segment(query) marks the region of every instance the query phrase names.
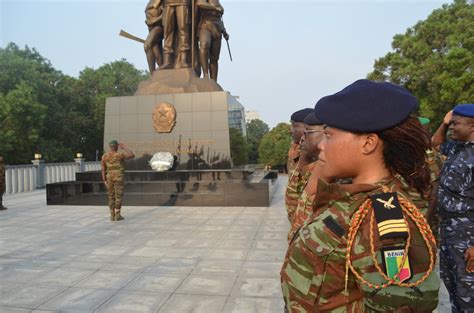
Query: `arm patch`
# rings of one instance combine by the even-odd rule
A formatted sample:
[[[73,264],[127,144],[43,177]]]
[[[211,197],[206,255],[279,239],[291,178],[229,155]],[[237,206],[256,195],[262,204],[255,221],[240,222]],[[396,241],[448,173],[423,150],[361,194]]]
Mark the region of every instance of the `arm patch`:
[[[343,237],[346,232],[346,230],[334,220],[334,218],[330,216],[327,217],[323,219],[323,223],[334,233],[340,237]]]

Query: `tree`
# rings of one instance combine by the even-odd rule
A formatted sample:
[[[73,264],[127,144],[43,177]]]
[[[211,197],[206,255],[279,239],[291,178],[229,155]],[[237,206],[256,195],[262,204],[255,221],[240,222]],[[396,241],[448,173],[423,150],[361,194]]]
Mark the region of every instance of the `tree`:
[[[243,165],[248,163],[248,154],[249,148],[247,143],[245,139],[240,130],[233,128],[229,128],[230,146],[231,158],[234,165]]]
[[[0,93],[0,154],[6,156],[9,164],[21,163],[25,160],[31,160],[39,142],[40,134],[45,119],[47,108],[38,102],[33,92],[33,88],[22,81],[16,87],[5,95]]]
[[[22,49],[10,42],[5,49],[0,48],[0,153],[6,156],[9,164],[29,163],[35,152],[40,152],[48,162],[69,161],[75,156],[76,152],[81,152],[88,159],[94,159],[96,149],[102,150],[105,100],[109,96],[133,95],[140,81],[146,78],[145,72],[134,69],[133,65],[123,60],[106,64],[96,70],[87,68],[81,73],[79,79],[68,76],[53,68],[50,62],[33,49],[26,47]]]
[[[263,136],[259,149],[260,160],[262,164],[273,166],[285,165],[287,161],[288,151],[291,145],[290,126],[288,123],[280,123]]]
[[[442,120],[446,112],[452,109],[454,105],[467,102],[472,103],[474,96],[474,4],[465,0],[455,0],[453,4],[445,5],[430,14],[426,20],[418,22],[415,26],[409,28],[405,34],[394,35],[392,46],[394,50],[375,62],[374,71],[367,75],[369,79],[380,81],[390,81],[402,85],[412,92],[420,100],[420,114],[432,119],[432,128],[436,128]]]
[[[258,163],[259,159],[259,155],[258,150],[261,140],[265,134],[269,132],[269,127],[266,123],[259,119],[254,119],[246,124],[247,132],[247,140],[249,147],[249,163],[254,164]]]
[[[137,69],[130,63],[123,59],[122,60],[109,63],[104,65],[97,69],[86,68],[80,73],[76,88],[77,93],[81,95],[78,104],[86,118],[85,124],[82,128],[83,132],[79,137],[81,140],[80,145],[83,153],[86,158],[94,158],[96,149],[102,152],[105,114],[105,102],[108,97],[123,96],[129,96],[134,94],[140,82],[144,80],[148,77],[145,72]]]

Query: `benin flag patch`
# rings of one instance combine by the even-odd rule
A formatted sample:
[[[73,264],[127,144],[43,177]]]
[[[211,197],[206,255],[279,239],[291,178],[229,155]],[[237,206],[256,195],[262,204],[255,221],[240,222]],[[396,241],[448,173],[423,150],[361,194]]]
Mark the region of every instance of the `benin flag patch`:
[[[396,274],[399,273],[397,281],[404,282],[410,279],[412,275],[411,267],[409,258],[407,257],[402,267],[402,263],[404,249],[400,249],[399,247],[394,247],[390,248],[382,248],[381,250],[384,270],[386,275],[393,279],[394,279]]]

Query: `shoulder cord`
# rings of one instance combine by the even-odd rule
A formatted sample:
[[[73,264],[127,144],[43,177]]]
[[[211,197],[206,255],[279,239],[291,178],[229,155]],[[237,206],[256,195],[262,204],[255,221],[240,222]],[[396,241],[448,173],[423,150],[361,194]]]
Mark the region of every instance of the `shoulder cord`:
[[[430,259],[428,271],[416,282],[406,283],[401,282],[387,276],[381,268],[377,261],[374,242],[374,232],[373,228],[375,223],[374,214],[371,200],[367,199],[358,209],[354,214],[351,220],[348,235],[348,239],[346,255],[346,264],[345,289],[347,292],[349,269],[359,281],[371,288],[382,289],[394,285],[413,288],[419,285],[427,279],[433,270],[436,262],[435,253],[432,248],[436,245],[434,236],[425,218],[413,204],[402,197],[398,197],[403,212],[415,223],[423,238],[429,253]],[[379,274],[387,281],[380,285],[371,283],[364,279],[360,273],[356,270],[352,264],[351,256],[354,242],[357,234],[364,219],[371,210],[370,225],[370,246],[373,262]],[[401,264],[403,265],[408,255],[411,237],[411,233],[408,227],[408,237]],[[394,278],[399,276],[401,268],[400,267]],[[405,216],[405,221],[407,221]]]

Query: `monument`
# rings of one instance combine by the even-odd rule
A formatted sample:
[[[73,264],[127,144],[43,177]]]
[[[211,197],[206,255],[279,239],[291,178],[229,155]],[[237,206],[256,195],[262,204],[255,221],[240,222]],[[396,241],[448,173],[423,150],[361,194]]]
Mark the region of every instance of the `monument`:
[[[219,55],[223,36],[228,43],[229,36],[222,20],[224,9],[218,0],[150,0],[145,9],[146,23],[149,32],[146,41],[121,30],[120,35],[142,43],[151,75],[148,79],[140,83],[134,95],[108,98],[105,106],[104,151],[108,150],[108,142],[113,139],[125,144],[136,155],[135,159],[126,162],[125,205],[136,205],[269,206],[272,195],[272,182],[276,178],[275,173],[258,173],[247,170],[232,169],[229,133],[229,105],[238,101],[217,83]],[[77,173],[75,183],[48,185],[48,204],[105,204],[104,188],[97,173]],[[174,156],[175,162],[172,171],[154,172],[150,165],[151,158],[170,154]]]

